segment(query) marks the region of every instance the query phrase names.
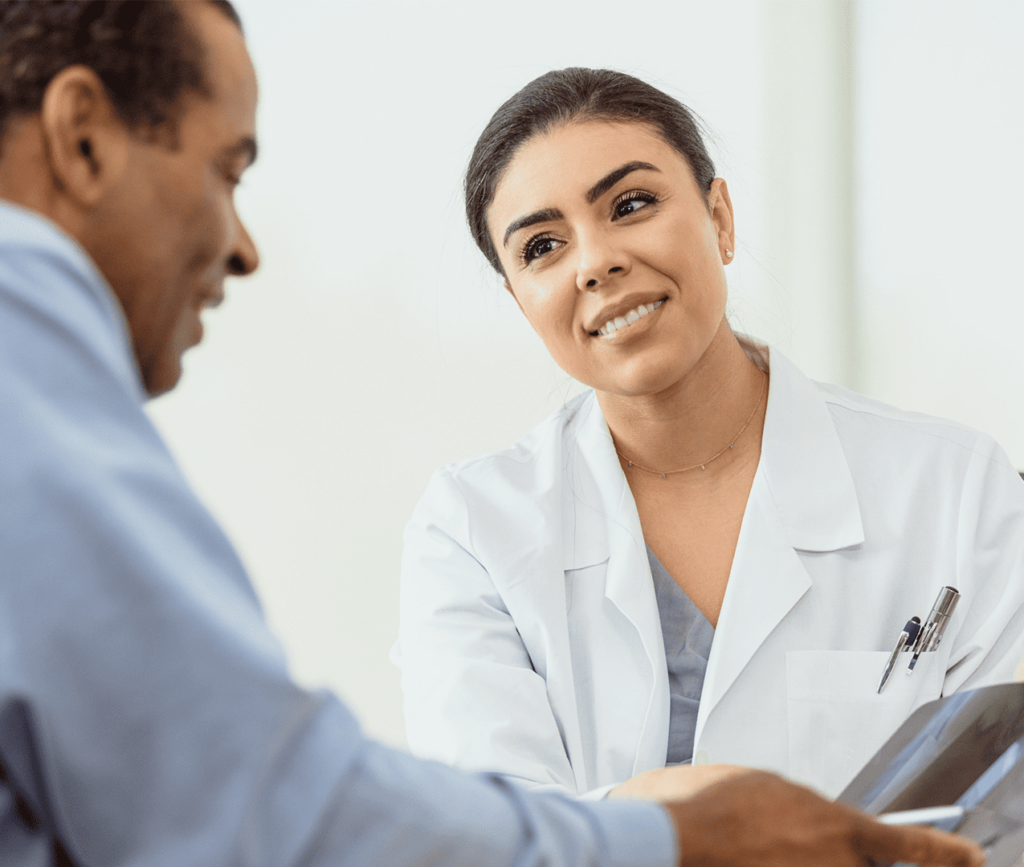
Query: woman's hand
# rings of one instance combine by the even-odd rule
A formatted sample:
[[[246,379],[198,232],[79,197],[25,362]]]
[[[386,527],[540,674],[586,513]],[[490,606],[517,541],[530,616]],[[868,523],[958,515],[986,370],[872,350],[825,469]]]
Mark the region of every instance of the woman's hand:
[[[748,770],[740,766],[720,764],[708,764],[706,765],[677,765],[651,770],[633,777],[609,791],[608,798],[659,800],[672,800],[687,797],[714,783]]]

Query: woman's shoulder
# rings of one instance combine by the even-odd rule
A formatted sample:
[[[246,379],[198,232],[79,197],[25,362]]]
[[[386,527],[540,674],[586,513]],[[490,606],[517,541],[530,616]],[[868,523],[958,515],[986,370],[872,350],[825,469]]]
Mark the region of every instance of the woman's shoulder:
[[[1009,485],[1012,493],[1017,482],[1017,471],[1007,454],[991,435],[960,422],[918,411],[903,409],[835,385],[816,383],[823,397],[852,470],[857,474],[872,476],[880,473],[888,478],[887,487],[899,480],[918,476],[929,479],[929,486],[962,488],[966,486]]]
[[[561,464],[555,459],[562,454],[567,443],[575,441],[581,425],[592,418],[592,413],[599,413],[593,390],[588,390],[570,399],[509,447],[486,452],[442,465],[436,472],[457,479],[460,485],[489,484],[495,476],[525,477],[549,474]]]
[[[608,431],[592,390],[587,390],[569,400],[512,445],[442,465],[433,474],[416,511],[443,512],[453,517],[458,514],[484,517],[515,516],[517,521],[527,521],[529,515],[552,519],[560,508],[563,475],[568,457],[585,462],[590,449],[587,444]]]
[[[770,421],[765,434],[792,467],[806,464],[816,456],[820,459],[816,466],[834,466],[836,452],[830,442],[838,446],[858,490],[892,491],[896,489],[942,491],[954,498],[955,490],[963,491],[965,485],[995,483],[1019,487],[1020,479],[1006,454],[992,437],[966,424],[923,412],[904,409],[833,384],[812,381],[779,351],[772,349],[772,389],[777,393],[773,407],[770,392]]]
[[[558,550],[562,524],[565,457],[569,451],[578,457],[581,427],[589,433],[604,424],[592,392],[586,392],[570,400],[510,447],[485,453],[443,465],[435,471],[411,518],[407,533],[420,529],[441,528],[463,546],[491,564],[515,561],[528,550]]]
[[[905,441],[918,447],[927,446],[931,449],[957,449],[982,447],[987,450],[995,445],[994,440],[987,434],[964,423],[919,411],[904,409],[833,384],[815,383],[840,431],[887,431],[890,438],[897,442]]]

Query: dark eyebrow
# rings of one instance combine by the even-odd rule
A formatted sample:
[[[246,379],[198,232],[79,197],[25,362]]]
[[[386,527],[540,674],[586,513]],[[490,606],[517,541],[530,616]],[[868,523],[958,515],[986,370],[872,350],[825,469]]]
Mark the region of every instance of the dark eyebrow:
[[[254,136],[245,136],[239,141],[225,149],[225,155],[230,158],[240,155],[245,157],[247,161],[246,166],[250,166],[255,162],[258,152],[257,142]]]
[[[586,193],[587,203],[592,204],[623,178],[634,171],[640,170],[661,171],[656,166],[642,161],[632,161],[612,171],[599,181]]]
[[[641,161],[632,161],[612,171],[596,183],[586,194],[586,199],[589,204],[593,204],[597,199],[630,173],[639,170],[661,171],[655,165]],[[503,241],[503,246],[507,247],[509,238],[513,233],[536,223],[562,219],[562,213],[555,209],[542,209],[512,222],[506,230]]]
[[[514,220],[507,228],[504,235],[503,246],[507,247],[510,236],[515,232],[538,223],[562,219],[562,213],[556,209],[544,209],[532,213],[526,216]]]

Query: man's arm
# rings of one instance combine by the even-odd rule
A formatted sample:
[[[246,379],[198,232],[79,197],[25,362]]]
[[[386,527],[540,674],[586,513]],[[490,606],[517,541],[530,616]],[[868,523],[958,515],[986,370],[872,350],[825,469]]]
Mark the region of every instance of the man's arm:
[[[584,805],[567,798],[537,798],[495,777],[467,774],[378,745],[364,736],[352,715],[335,696],[303,690],[290,679],[283,653],[268,629],[245,570],[221,530],[198,501],[145,415],[121,316],[87,260],[45,225],[26,218],[25,237],[0,246],[0,600],[0,817],[12,821],[43,846],[55,837],[76,863],[110,865],[203,863],[377,865],[474,864],[511,867],[672,865],[676,844],[669,817],[653,804]],[[0,851],[13,838],[0,827]]]

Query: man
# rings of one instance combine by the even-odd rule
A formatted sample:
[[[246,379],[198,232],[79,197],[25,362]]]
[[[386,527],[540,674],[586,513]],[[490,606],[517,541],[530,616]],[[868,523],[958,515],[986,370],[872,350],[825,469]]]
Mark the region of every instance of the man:
[[[889,829],[770,775],[751,772],[718,782],[686,801],[586,803],[526,793],[494,777],[467,775],[384,748],[364,738],[352,716],[334,696],[303,691],[289,680],[282,654],[266,628],[250,583],[225,537],[194,497],[141,408],[145,398],[175,386],[183,352],[202,338],[201,311],[223,299],[223,278],[251,273],[258,265],[256,250],[233,208],[233,187],[255,155],[256,84],[237,17],[228,2],[0,2],[0,214],[0,835],[0,863],[5,865],[244,864],[470,865],[591,864],[863,864],[869,857],[953,865],[978,864],[977,848],[934,831]]]

